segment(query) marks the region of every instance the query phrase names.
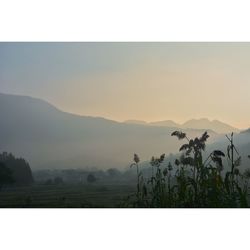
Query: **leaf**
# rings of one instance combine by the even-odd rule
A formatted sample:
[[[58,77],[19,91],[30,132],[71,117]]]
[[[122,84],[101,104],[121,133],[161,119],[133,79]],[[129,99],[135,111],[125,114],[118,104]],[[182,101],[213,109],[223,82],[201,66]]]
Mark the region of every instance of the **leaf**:
[[[180,151],[181,151],[189,149],[189,144],[184,144],[184,146],[183,144],[179,150]]]
[[[154,166],[155,164],[155,159],[156,158],[152,157],[150,163],[151,166]]]
[[[180,165],[180,162],[177,158],[175,161],[175,165],[178,166]]]
[[[167,176],[168,173],[168,169],[166,167],[163,171],[163,175],[166,176]]]
[[[194,159],[191,157],[183,157],[181,158],[181,162],[183,165],[187,165],[194,166]]]
[[[189,146],[192,147],[194,146],[194,140],[192,138],[189,142]]]
[[[175,136],[180,140],[184,139],[186,136],[186,134],[180,131],[174,131],[171,135],[171,136]]]
[[[165,158],[165,154],[162,154],[160,157],[159,161],[160,161],[161,164],[163,162]]]
[[[218,150],[214,150],[213,152],[214,156],[221,157],[225,157],[225,155],[222,151]]]
[[[202,143],[206,142],[206,141],[209,137],[208,133],[206,132],[208,131],[204,132],[200,139],[199,138],[200,142],[204,142]]]

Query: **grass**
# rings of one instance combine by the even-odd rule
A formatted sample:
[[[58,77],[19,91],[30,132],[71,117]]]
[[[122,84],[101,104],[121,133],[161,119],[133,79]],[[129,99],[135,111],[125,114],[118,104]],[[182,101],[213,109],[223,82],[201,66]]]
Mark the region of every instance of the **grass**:
[[[226,158],[226,154],[219,150],[213,150],[204,162],[203,156],[206,146],[206,142],[209,137],[207,132],[203,133],[200,138],[189,139],[186,134],[180,131],[174,131],[171,136],[175,136],[180,140],[187,140],[180,148],[181,156],[175,160],[173,166],[169,161],[168,165],[164,162],[165,154],[163,154],[158,158],[152,157],[150,164],[152,167],[152,178],[144,178],[140,165],[140,159],[136,153],[134,156],[133,163],[130,167],[137,166],[137,190],[127,202],[127,207],[156,208],[233,208],[239,207],[244,208],[249,207],[249,184],[250,180],[249,169],[242,173],[239,168],[241,164],[241,158],[236,148],[233,143],[233,132],[230,139],[227,135],[230,143],[227,154],[230,169],[223,172],[224,168],[222,159]],[[237,153],[237,157],[235,160],[235,153]]]
[[[128,184],[107,184],[75,185],[65,184],[63,185],[53,185],[49,186],[43,185],[35,185],[28,187],[19,187],[1,191],[0,194],[0,207],[3,208],[113,208],[120,207],[120,204],[123,202],[124,198],[134,192],[134,187]]]

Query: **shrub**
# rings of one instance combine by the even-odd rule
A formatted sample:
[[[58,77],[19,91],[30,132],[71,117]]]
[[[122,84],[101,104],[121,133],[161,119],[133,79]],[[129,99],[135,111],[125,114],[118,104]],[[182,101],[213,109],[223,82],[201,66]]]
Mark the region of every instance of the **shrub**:
[[[88,183],[92,183],[96,182],[97,179],[96,178],[93,174],[89,174],[87,177],[87,179]]]

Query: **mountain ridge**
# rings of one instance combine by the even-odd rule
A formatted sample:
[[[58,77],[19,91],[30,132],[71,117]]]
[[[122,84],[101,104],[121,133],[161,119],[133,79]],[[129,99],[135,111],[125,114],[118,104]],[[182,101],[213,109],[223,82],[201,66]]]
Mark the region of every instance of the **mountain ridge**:
[[[206,118],[201,118],[199,119],[191,119],[187,121],[182,124],[179,124],[174,121],[170,120],[157,121],[153,122],[149,122],[137,120],[131,120],[125,121],[125,123],[136,124],[141,124],[149,126],[158,126],[169,127],[173,127],[181,129],[203,129],[212,130],[218,133],[223,133],[240,132],[240,129],[234,127],[230,125],[215,119],[214,120],[210,120]]]
[[[147,126],[143,125],[122,123],[110,120],[100,117],[80,116],[62,111],[47,102],[37,98],[23,96],[0,94],[0,151],[6,151],[25,158],[30,163],[32,168],[38,169],[49,168],[81,168],[88,167],[111,168],[109,167],[123,168],[129,166],[132,157],[134,153],[138,153],[142,159],[149,159],[154,155],[161,153],[169,154],[178,152],[180,143],[176,139],[171,136],[171,133],[179,128],[172,128],[161,126]],[[206,130],[198,129],[183,129],[191,137],[199,136]],[[210,138],[210,142],[213,141],[221,135],[209,130]]]

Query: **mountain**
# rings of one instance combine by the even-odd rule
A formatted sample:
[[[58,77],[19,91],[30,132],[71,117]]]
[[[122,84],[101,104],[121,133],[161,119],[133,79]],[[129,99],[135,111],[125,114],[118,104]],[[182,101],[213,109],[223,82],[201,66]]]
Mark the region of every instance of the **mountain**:
[[[250,133],[250,128],[246,130],[241,132],[242,133]]]
[[[125,121],[124,122],[124,123],[131,124],[144,125],[148,125],[148,123],[144,121],[138,120],[127,120]]]
[[[174,153],[179,150],[180,142],[170,135],[176,128],[161,127],[153,126],[146,126],[138,124],[132,124],[120,123],[102,118],[82,116],[67,113],[60,110],[45,101],[31,97],[0,94],[0,152],[4,151],[11,152],[15,155],[25,158],[30,164],[32,169],[56,168],[60,169],[67,168],[84,168],[89,167],[108,168],[112,167],[123,168],[130,165],[134,152],[138,153],[142,160],[148,160],[154,155]],[[186,129],[185,131],[191,137],[201,135],[205,130],[193,129]],[[213,142],[219,135],[210,131],[210,142]]]
[[[211,121],[205,118],[201,118],[203,119],[193,119],[189,120],[183,124],[179,124],[171,120],[160,121],[152,122],[148,123],[144,121],[133,120],[129,120],[124,123],[135,124],[146,125],[162,127],[177,128],[182,129],[180,130],[187,129],[194,129],[211,130],[216,132],[217,133],[221,134],[225,134],[233,132],[239,133],[241,131],[240,130],[220,121],[216,120]]]
[[[155,126],[160,126],[171,127],[180,128],[181,126],[173,121],[171,120],[164,120],[166,121],[151,122],[150,125]]]
[[[184,128],[203,129],[210,129],[215,131],[215,132],[224,134],[234,132],[240,132],[240,130],[220,121],[216,120],[211,121],[205,118],[201,119],[193,119],[186,122],[181,126]]]

